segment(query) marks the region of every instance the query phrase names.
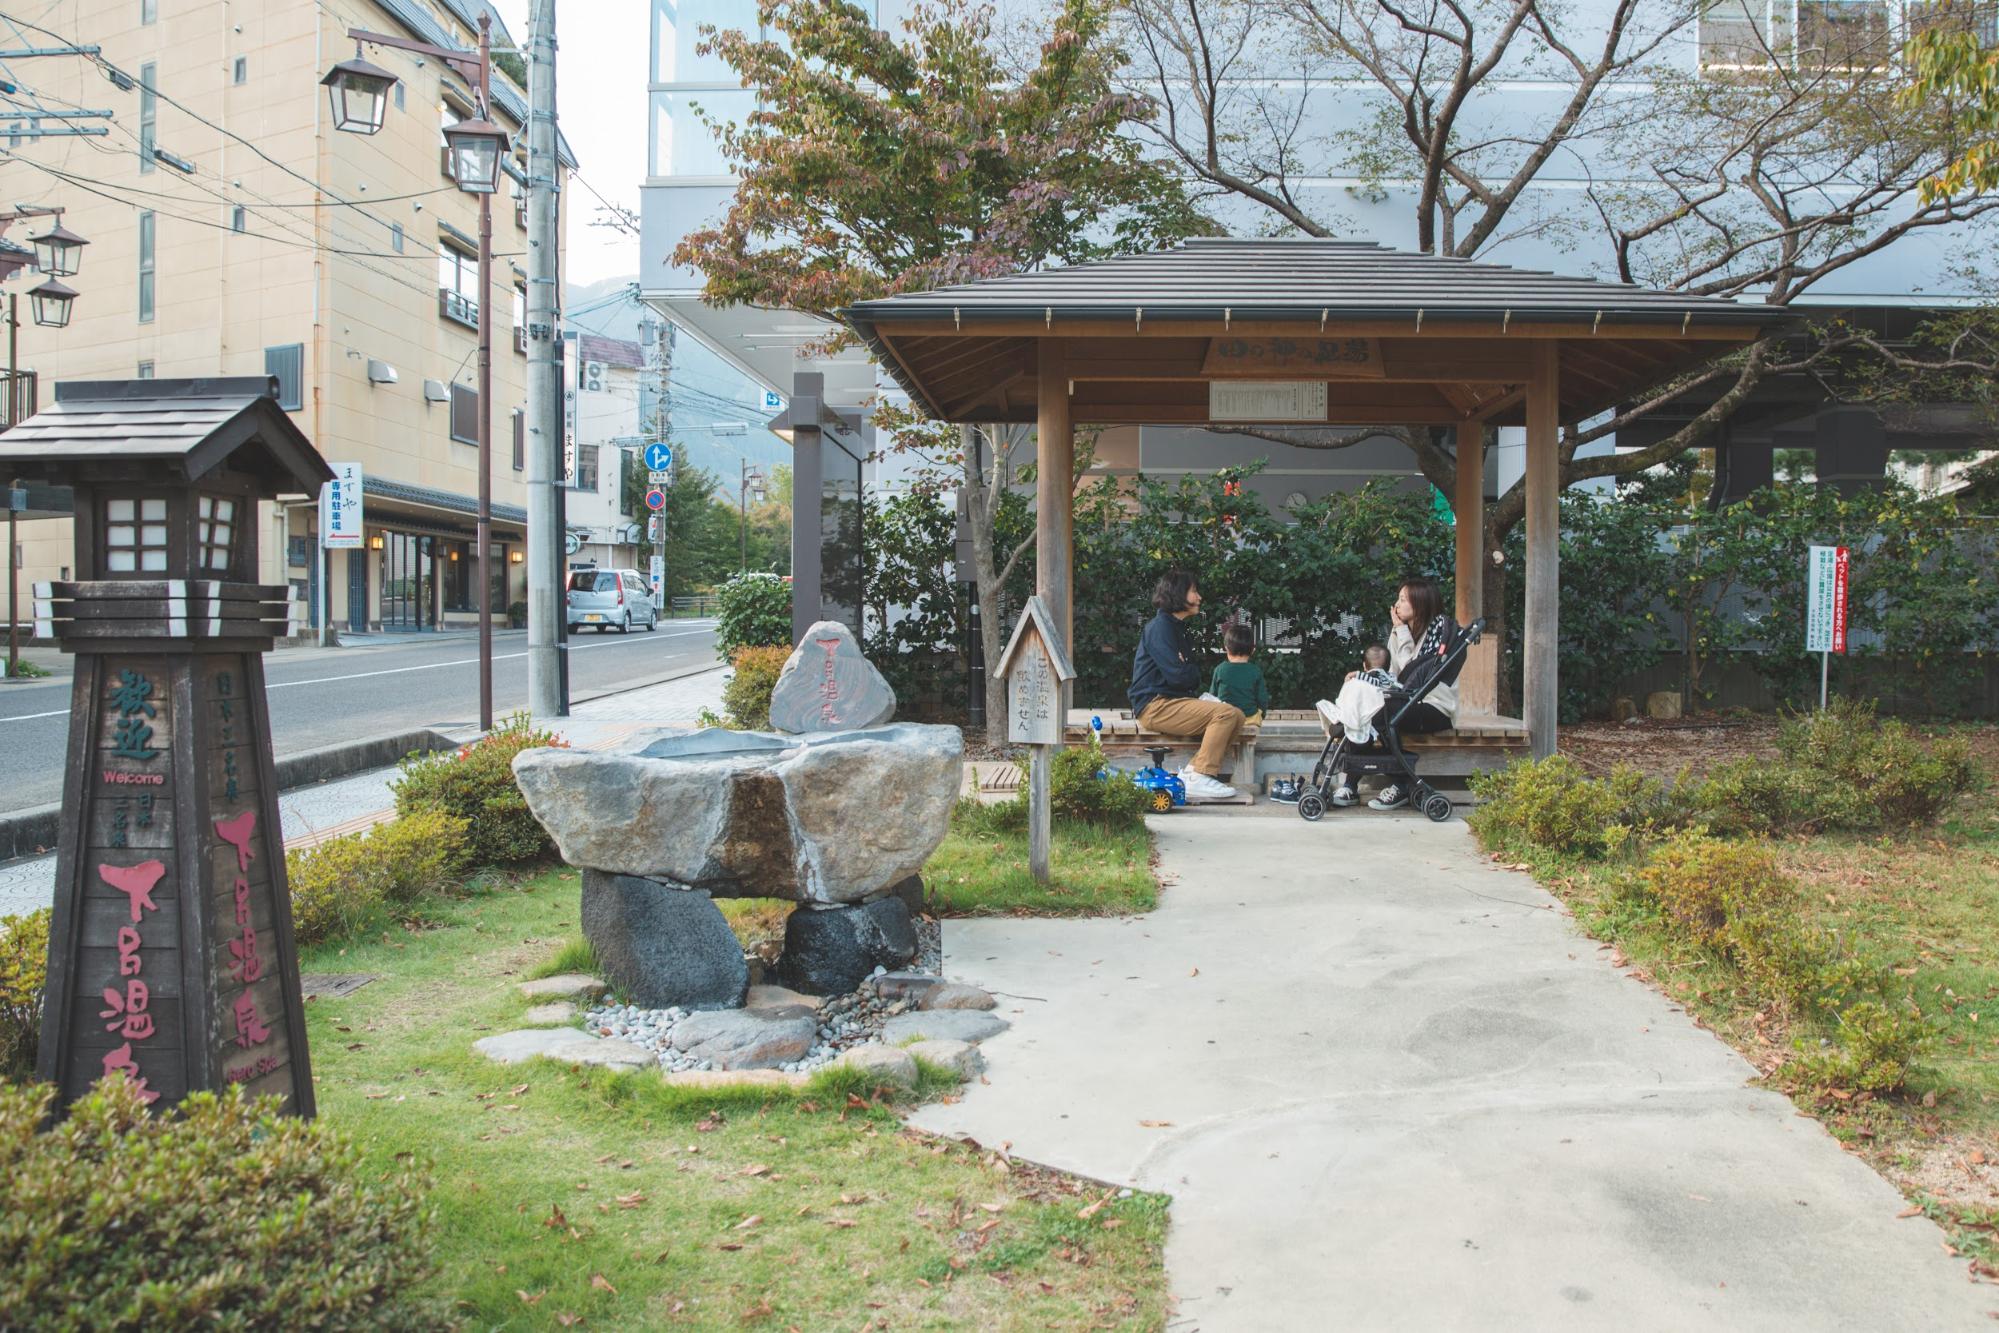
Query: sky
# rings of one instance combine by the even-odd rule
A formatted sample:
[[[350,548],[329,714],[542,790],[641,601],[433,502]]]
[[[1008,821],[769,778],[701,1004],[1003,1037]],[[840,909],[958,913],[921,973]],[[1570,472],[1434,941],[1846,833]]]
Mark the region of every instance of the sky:
[[[580,165],[581,182],[572,182],[565,279],[579,285],[638,273],[639,260],[637,235],[593,224],[604,217],[591,189],[637,215],[647,153],[649,6],[642,0],[557,0],[557,119]],[[527,0],[493,0],[516,41],[527,42]]]

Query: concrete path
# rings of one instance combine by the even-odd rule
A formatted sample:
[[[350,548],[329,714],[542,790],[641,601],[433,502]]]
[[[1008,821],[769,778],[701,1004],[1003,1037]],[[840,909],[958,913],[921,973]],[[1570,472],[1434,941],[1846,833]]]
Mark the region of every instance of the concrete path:
[[[1783,1330],[1992,1329],[1999,1288],[1971,1284],[1928,1220],[1899,1218],[1901,1196],[1780,1095],[1747,1086],[1752,1067],[1647,986],[1620,975],[1530,879],[1486,864],[1462,824],[1357,812],[1308,826],[1287,806],[1184,812],[1153,820],[1170,885],[1157,912],[1134,919],[952,921],[945,938],[951,974],[1000,992],[1013,1029],[984,1043],[991,1083],[919,1113],[915,1122],[1061,1167],[1173,1195],[1167,1265],[1176,1301],[1173,1329]]]

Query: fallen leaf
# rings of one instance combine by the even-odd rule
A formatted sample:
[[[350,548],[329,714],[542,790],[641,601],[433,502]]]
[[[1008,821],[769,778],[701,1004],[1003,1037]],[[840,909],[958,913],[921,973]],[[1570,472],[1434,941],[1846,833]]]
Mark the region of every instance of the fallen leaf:
[[[1915,1206],[1911,1206],[1902,1210],[1895,1215],[1899,1219],[1903,1219],[1916,1216],[1921,1215],[1923,1210],[1919,1207]]]
[[[559,1229],[568,1226],[568,1220],[559,1205],[552,1205],[550,1216],[544,1220],[544,1226]]]
[[[510,1096],[519,1096],[527,1093],[530,1089],[530,1085],[524,1083],[516,1086],[511,1089],[509,1093]]]
[[[1972,1148],[1968,1155],[1970,1162],[1975,1165],[1983,1165],[1988,1160],[1986,1155],[1980,1148]]]
[[[635,1209],[645,1202],[646,1196],[643,1191],[634,1191],[629,1194],[616,1196],[616,1202],[623,1209]]]
[[[538,1304],[546,1294],[545,1290],[531,1295],[525,1291],[517,1289],[516,1295],[524,1305],[532,1306]]]
[[[1153,1128],[1172,1127],[1174,1122],[1167,1120],[1142,1119],[1138,1123],[1143,1127]]]
[[[853,1219],[847,1218],[833,1218],[829,1220],[829,1224],[837,1228],[851,1228],[857,1226],[857,1222]]]
[[[770,1168],[767,1164],[757,1163],[744,1168],[739,1174],[751,1177],[756,1177],[769,1174]]]
[[[1107,1190],[1102,1196],[1093,1203],[1080,1210],[1077,1214],[1079,1219],[1086,1220],[1094,1217],[1114,1196],[1116,1190]]]
[[[591,1279],[591,1286],[596,1289],[604,1291],[614,1295],[618,1294],[617,1289],[602,1273],[594,1273]]]
[[[581,1322],[581,1316],[567,1313],[557,1313],[554,1317],[562,1327],[571,1327]]]
[[[1002,1202],[981,1203],[979,1206],[982,1210],[993,1213],[997,1213],[1003,1211],[1006,1205]]]
[[[722,1242],[716,1247],[721,1250],[733,1252],[742,1250],[744,1248],[741,1243],[733,1242]]]
[[[751,1214],[738,1223],[732,1229],[741,1230],[750,1229],[759,1225],[763,1219],[761,1215]]]
[[[1198,965],[1190,970],[1189,977],[1198,977],[1200,973]]]

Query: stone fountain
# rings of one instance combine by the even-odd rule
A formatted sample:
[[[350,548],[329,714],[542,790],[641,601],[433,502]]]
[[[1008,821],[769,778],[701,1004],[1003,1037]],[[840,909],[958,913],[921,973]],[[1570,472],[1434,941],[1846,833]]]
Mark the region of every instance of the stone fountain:
[[[963,741],[957,727],[891,723],[895,696],[841,624],[815,624],[787,662],[773,695],[772,720],[793,732],[661,731],[638,735],[607,751],[531,748],[513,761],[519,787],[566,862],[583,870],[582,925],[608,981],[642,1007],[712,1009],[741,1006],[749,984],[748,964],[715,899],[727,896],[793,900],[776,977],[796,990],[823,995],[849,992],[877,966],[893,969],[911,961],[918,947],[906,887],[944,838],[961,782]]]

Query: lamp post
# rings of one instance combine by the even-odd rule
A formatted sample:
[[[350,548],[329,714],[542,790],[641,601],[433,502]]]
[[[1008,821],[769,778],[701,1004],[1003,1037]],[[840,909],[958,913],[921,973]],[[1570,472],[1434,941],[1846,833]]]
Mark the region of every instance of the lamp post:
[[[761,503],[765,493],[765,478],[760,468],[752,468],[745,458],[740,464],[739,505],[739,572],[747,573],[747,496],[754,487]]]
[[[491,199],[497,187],[509,134],[491,120],[491,14],[481,12],[475,56],[426,43],[360,29],[350,29],[348,35],[357,42],[409,51],[437,60],[466,79],[475,92],[475,117],[444,130],[452,176],[461,191],[479,196],[478,257],[478,469],[477,552],[480,724],[483,731],[493,726],[491,505],[492,303],[492,240]],[[328,90],[337,129],[371,135],[382,127],[388,95],[397,77],[359,57],[334,66],[321,81]]]
[[[81,248],[90,242],[61,225],[62,207],[24,207],[0,213],[0,237],[12,222],[33,217],[51,218],[50,231],[33,239],[33,265],[49,278],[31,292],[35,322],[43,327],[66,328],[77,292],[58,279],[77,274]],[[17,521],[25,492],[10,488],[7,509],[8,633],[7,678],[17,677],[19,672]],[[18,358],[18,294],[7,292],[5,320],[8,332],[7,395],[6,429],[22,420],[22,399]],[[25,257],[0,256],[0,279],[12,276],[30,263]]]

